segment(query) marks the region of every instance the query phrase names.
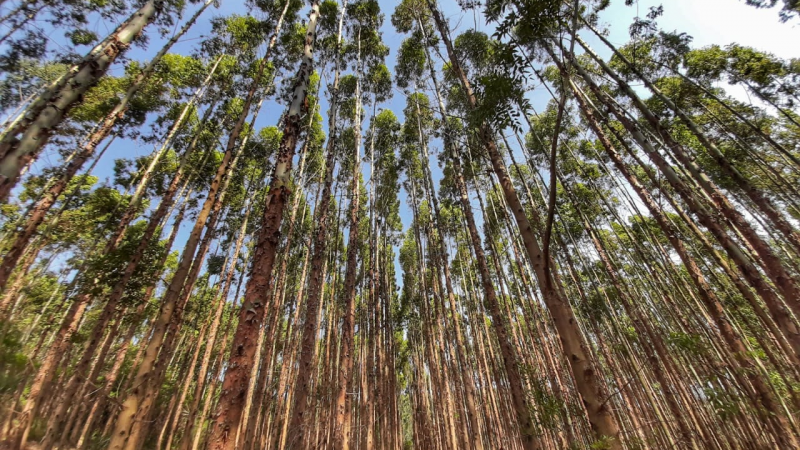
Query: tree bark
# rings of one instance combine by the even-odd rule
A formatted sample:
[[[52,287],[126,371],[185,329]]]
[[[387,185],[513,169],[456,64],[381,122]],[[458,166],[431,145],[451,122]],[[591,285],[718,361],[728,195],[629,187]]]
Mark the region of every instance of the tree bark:
[[[258,234],[252,266],[239,317],[239,323],[232,342],[233,346],[221,393],[210,446],[212,450],[233,450],[248,389],[248,381],[257,349],[253,344],[266,312],[264,294],[271,292],[273,280],[271,274],[281,234],[280,226],[282,221],[284,207],[291,194],[289,187],[292,161],[301,129],[300,118],[308,110],[307,95],[310,77],[313,70],[313,51],[319,14],[319,4],[317,0],[312,0],[304,47],[304,53],[296,75],[291,105],[285,120],[285,124],[262,222],[262,227]]]
[[[65,80],[55,85],[36,101],[40,106],[32,111],[35,115],[7,129],[0,143],[0,201],[5,201],[19,178],[21,169],[35,159],[46,144],[51,134],[63,120],[71,108],[80,101],[84,93],[100,79],[119,55],[125,53],[131,43],[154,18],[159,11],[162,5],[155,0],[150,0],[138,10],[117,30],[102,43],[102,51],[97,47],[77,65]]]

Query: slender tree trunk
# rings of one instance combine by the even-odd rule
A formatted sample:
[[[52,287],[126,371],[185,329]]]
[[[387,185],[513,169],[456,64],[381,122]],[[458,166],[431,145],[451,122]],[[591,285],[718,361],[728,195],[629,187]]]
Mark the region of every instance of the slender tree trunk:
[[[572,308],[567,299],[562,297],[554,285],[553,274],[545,272],[545,263],[543,253],[506,170],[504,161],[493,140],[493,134],[485,122],[480,128],[480,137],[486,149],[507,201],[515,217],[538,282],[539,288],[553,320],[566,357],[570,364],[576,385],[580,393],[593,430],[598,439],[606,439],[610,450],[621,450],[621,444],[618,437],[619,430],[616,420],[608,407],[605,388],[599,372],[590,358],[589,347],[579,327]],[[466,93],[470,108],[477,107],[477,100],[464,73],[459,64],[449,37],[449,31],[435,5],[429,0],[429,4],[435,21],[446,47],[452,67]],[[525,439],[533,445],[533,438],[530,434],[533,425],[529,422],[521,424],[521,433]],[[524,400],[516,395],[519,401]],[[504,359],[510,357],[504,354]],[[518,406],[518,411],[523,410]]]
[[[655,203],[649,195],[634,178],[613,148],[602,130],[593,119],[593,115],[579,94],[576,96],[582,104],[582,110],[590,126],[601,141],[607,153],[615,163],[617,167],[629,181],[664,231],[686,266],[700,293],[726,342],[731,348],[738,363],[750,373],[748,377],[750,382],[756,390],[758,401],[770,412],[771,418],[768,422],[773,422],[779,437],[788,448],[795,448],[794,438],[787,429],[788,425],[775,402],[770,389],[757,374],[750,372],[755,368],[752,360],[747,356],[747,352],[741,340],[732,328],[729,320],[725,315],[724,309],[697,266],[672,228],[666,221]],[[684,197],[705,224],[710,225],[712,231],[716,229],[712,222],[703,219],[707,216],[693,199],[686,188],[656,156],[654,160],[670,182]],[[724,245],[728,240],[724,234],[715,233]],[[616,116],[619,112],[612,103],[606,103]],[[628,124],[627,127],[635,138],[639,133]],[[636,140],[643,145],[649,145],[642,139]],[[591,81],[587,78],[587,83],[595,90]],[[655,155],[654,150],[647,154]],[[620,112],[618,118],[624,119]]]
[[[163,56],[171,47],[193,24],[199,16],[212,1],[208,0],[203,6],[171,40],[167,43],[134,80],[125,95],[117,106],[105,116],[96,130],[89,136],[76,156],[70,160],[56,181],[49,187],[44,195],[33,207],[29,213],[25,224],[4,257],[0,269],[0,289],[4,286],[8,276],[20,257],[27,247],[30,240],[44,220],[46,215],[58,198],[62,195],[72,179],[88,159],[93,156],[98,145],[111,134],[117,121],[123,118],[129,106],[130,101],[135,98],[138,91],[150,77]],[[197,98],[199,94],[209,83],[221,59],[219,57],[193,99]],[[129,211],[137,211],[138,200],[135,195],[129,206]],[[133,217],[124,217],[119,224],[126,226]],[[123,233],[119,231],[115,236],[116,246]],[[193,102],[186,105],[185,111],[189,111]],[[157,161],[160,157],[154,156],[153,160]],[[164,150],[155,154],[160,156]],[[51,438],[45,437],[45,443]],[[176,125],[183,122],[179,120]],[[168,148],[166,142],[164,148]]]
[[[731,204],[727,198],[701,170],[682,148],[661,125],[658,119],[646,106],[630,87],[620,79],[618,75],[582,41],[578,40],[584,48],[603,69],[605,73],[612,77],[626,94],[631,99],[653,129],[656,130],[676,159],[685,166],[692,176],[712,199],[718,209],[742,234],[750,245],[755,249],[767,274],[774,283],[796,315],[800,315],[800,290],[797,283],[784,268],[781,262],[772,250],[755,231],[738,210]],[[791,226],[782,219],[767,200],[757,191],[752,188],[749,184],[711,142],[698,130],[692,130],[697,135],[703,136],[704,144],[722,167],[756,204],[759,207],[769,210],[768,216],[774,223],[783,221],[783,225],[775,224],[788,238],[796,237]],[[688,124],[694,123],[676,107],[676,113]],[[797,242],[800,249],[800,240],[790,238],[790,242]],[[664,97],[667,105],[675,106]],[[660,92],[655,88],[654,92],[657,96]]]
[[[217,202],[217,194],[231,167],[235,143],[242,128],[247,110],[244,110],[237,125],[231,133],[226,151],[215,175],[203,206],[198,214],[193,228],[186,243],[177,268],[164,297],[153,335],[147,345],[144,358],[137,371],[132,389],[123,403],[123,408],[117,421],[108,450],[122,450],[129,438],[129,434],[137,416],[143,413],[140,409],[142,403],[154,394],[150,388],[151,382],[156,375],[154,369],[157,355],[166,335],[174,314],[178,309],[182,296],[184,283],[189,275],[202,232]]]
[[[329,122],[323,185],[320,202],[315,211],[315,223],[313,247],[305,316],[299,361],[300,367],[295,385],[293,402],[286,405],[291,411],[290,430],[292,436],[287,436],[290,446],[299,440],[302,434],[309,388],[309,381],[317,331],[316,318],[320,305],[325,273],[325,257],[327,253],[329,211],[335,161],[335,144],[337,137],[337,118],[339,79],[340,75],[339,59],[337,58],[333,85],[331,89],[330,109],[328,113]],[[341,40],[345,8],[340,17],[336,49]]]
[[[353,119],[353,130],[355,141],[350,190],[350,218],[347,249],[347,259],[345,272],[342,333],[340,343],[341,352],[340,356],[336,398],[333,444],[335,450],[350,450],[351,437],[352,409],[350,398],[353,396],[347,396],[347,390],[353,378],[354,359],[353,354],[354,347],[356,280],[358,263],[360,239],[359,238],[361,158],[361,146],[362,142],[361,129],[361,77],[357,75],[354,98],[355,102],[355,107]],[[363,67],[361,63],[361,30],[359,27],[357,40],[358,50],[358,60],[357,65],[363,72]]]
[[[292,161],[301,129],[300,118],[308,106],[306,98],[313,66],[313,50],[316,39],[316,29],[319,17],[319,2],[312,0],[310,15],[305,38],[304,53],[296,75],[291,106],[285,120],[284,129],[269,190],[269,194],[255,248],[254,261],[246,288],[238,326],[233,339],[233,347],[224,381],[213,432],[210,443],[213,450],[232,450],[235,446],[236,431],[239,426],[249,383],[247,382],[257,351],[253,344],[266,312],[264,295],[272,292],[272,270],[281,234],[280,229],[284,207],[290,196],[289,185]]]
[[[463,339],[459,315],[456,309],[454,292],[451,279],[448,256],[444,240],[440,233],[437,252],[440,265],[443,269],[450,310],[455,328],[457,356],[463,366],[460,372],[462,378],[461,382],[465,387],[465,396],[468,420],[471,428],[470,441],[474,450],[482,450],[483,446],[481,438],[480,426],[477,421],[477,409],[475,405],[476,396],[471,370],[466,359],[467,352]],[[442,229],[439,205],[434,190],[433,178],[429,165],[429,158],[426,142],[422,142],[423,156],[423,165],[434,209],[434,215],[437,227]],[[442,100],[438,79],[427,47],[425,49],[427,61],[443,121],[448,119],[445,114],[446,109]],[[417,102],[416,107],[418,116],[422,113]],[[421,127],[418,122],[418,133],[422,134]]]
[[[172,441],[180,419],[183,408],[183,404],[188,393],[191,383],[193,379],[194,369],[198,360],[202,343],[206,341],[206,347],[213,347],[213,341],[207,339],[206,332],[206,325],[204,324],[199,333],[196,347],[188,367],[188,373],[185,377],[183,385],[176,403],[175,413],[169,425],[169,432],[166,441],[166,448],[172,448]],[[160,450],[162,442],[161,436],[159,436],[159,440],[155,449]]]
[[[43,96],[36,100],[37,106],[24,120],[7,128],[0,142],[0,201],[5,201],[18,181],[21,169],[35,159],[46,144],[51,134],[63,120],[71,108],[78,103],[85,92],[101,78],[116,59],[127,50],[131,43],[154,18],[162,5],[155,0],[150,0],[138,10],[117,30],[102,43],[102,51],[97,47],[77,65],[67,79],[48,90]]]
[[[4,319],[9,319],[12,312],[12,305],[18,297],[21,290],[27,278],[28,272],[35,261],[40,249],[45,245],[41,240],[35,244],[35,248],[29,248],[28,252],[24,256],[21,262],[9,268],[8,273],[10,274],[16,270],[16,278],[12,284],[3,292],[3,296],[0,302],[0,316]],[[0,289],[4,287],[0,282]]]
[[[88,298],[79,297],[72,302],[65,316],[52,344],[42,362],[33,381],[28,393],[27,399],[19,416],[12,442],[13,450],[20,450],[25,448],[32,421],[38,411],[46,387],[53,379],[56,367],[69,346],[70,339],[77,329],[83,317],[83,313],[88,305]]]
[[[152,154],[147,168],[141,173],[141,177],[124,213],[121,218],[106,248],[106,253],[117,247],[121,242],[128,226],[138,213],[141,202],[145,195],[149,181],[164,154],[168,151],[177,135],[197,103],[202,99],[223,56],[220,56],[202,84],[183,108],[180,115],[175,121],[166,136],[160,148]],[[232,149],[240,133],[251,103],[253,94],[249,92],[248,98],[250,102],[245,102],[247,109],[243,111],[243,116],[239,118],[230,135],[226,151]],[[199,131],[186,151],[189,152],[195,148],[199,135]],[[204,126],[214,107],[208,107],[203,122]],[[188,152],[182,158],[183,162],[188,158]],[[230,137],[234,137],[232,141]]]
[[[251,208],[248,204],[231,259],[222,291],[219,296],[216,309],[207,340],[207,344],[198,373],[192,403],[189,407],[186,425],[180,444],[180,450],[189,450],[192,444],[193,432],[199,405],[201,401],[209,366],[226,302],[234,274],[237,260],[245,238]],[[219,351],[224,354],[225,348],[221,347]]]

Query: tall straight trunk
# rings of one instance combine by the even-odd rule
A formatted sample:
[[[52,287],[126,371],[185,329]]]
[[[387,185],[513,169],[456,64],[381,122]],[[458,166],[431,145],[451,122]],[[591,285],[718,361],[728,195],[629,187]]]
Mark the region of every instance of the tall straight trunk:
[[[98,393],[96,399],[88,413],[82,427],[75,426],[80,432],[76,442],[76,448],[82,449],[92,429],[98,415],[104,408],[106,403],[106,399],[110,393],[116,381],[126,357],[129,347],[139,326],[139,322],[133,321],[130,325],[125,335],[123,336],[122,341],[116,352],[112,365],[105,376],[105,383]]]
[[[144,440],[146,417],[150,416],[154,404],[171,356],[174,358],[172,348],[183,324],[182,318],[184,310],[190,299],[196,282],[203,265],[204,258],[208,252],[216,231],[217,223],[220,219],[222,206],[230,184],[231,179],[249,139],[250,135],[246,135],[241,141],[223,176],[223,182],[212,205],[205,226],[206,230],[190,268],[180,289],[180,295],[172,314],[167,331],[157,358],[149,384],[145,389],[144,400],[140,406],[140,418],[133,426],[124,450],[138,450]],[[264,100],[262,97],[255,108],[255,112],[250,124],[252,130]]]
[[[122,364],[124,361],[127,348],[137,328],[135,318],[127,336],[124,340],[111,369],[106,377],[106,382],[86,421],[77,444],[78,448],[80,448],[93,423],[95,415],[102,407],[115,381]],[[165,247],[165,251],[157,266],[163,271],[165,267],[166,260],[173,245],[182,222],[187,204],[184,202],[176,216],[172,229],[170,233]],[[137,315],[141,313],[148,302],[154,291],[154,285],[150,285],[147,290],[142,302],[137,309]],[[85,384],[94,383],[94,380],[88,379]],[[134,361],[133,367],[137,367],[139,361]],[[148,338],[150,334],[149,332],[144,335],[144,339]],[[141,348],[146,347],[142,342]]]
[[[12,438],[11,444],[13,450],[20,450],[25,448],[32,421],[36,415],[43,399],[44,392],[53,379],[58,363],[69,347],[71,338],[77,330],[89,301],[79,297],[74,299],[62,322],[60,327],[37,372],[30,387],[26,401],[18,418],[15,432]]]
[[[262,359],[253,365],[255,386],[253,390],[253,398],[258,400],[257,406],[245,412],[247,420],[243,421],[242,426],[244,433],[244,449],[254,449],[263,432],[259,418],[262,411],[270,409],[263,405],[264,394],[271,374],[271,368],[277,355],[279,326],[280,315],[276,314],[266,327],[269,332],[262,351],[275,348],[273,355],[265,358],[260,354],[257,359]],[[287,291],[286,287],[287,269],[291,253],[297,220],[297,213],[304,194],[302,186],[294,195],[284,247],[283,257],[278,272],[276,284],[273,289],[270,310],[282,310],[285,304]],[[306,163],[310,141],[308,133],[303,148],[297,178],[298,186],[302,181],[305,173]],[[310,253],[306,246],[302,272],[298,279],[300,284],[297,296],[298,300],[302,298],[304,282]],[[305,219],[306,209],[305,206],[299,222],[303,223]],[[260,378],[255,378],[256,373],[255,368],[259,365]],[[312,126],[313,114],[309,114],[309,119],[308,127]],[[287,334],[294,323],[296,320],[287,324]],[[320,188],[317,192],[317,204],[319,199]],[[284,364],[287,356],[284,355]]]
[[[334,450],[349,450],[351,439],[352,410],[347,392],[353,376],[354,360],[353,352],[355,327],[355,311],[356,281],[359,252],[359,226],[361,159],[361,112],[362,108],[361,89],[361,76],[357,75],[354,98],[355,106],[353,119],[353,129],[355,140],[350,191],[350,217],[346,267],[345,271],[342,333],[340,342],[341,350],[337,385],[333,444]],[[358,57],[357,66],[362,71],[361,56],[361,28],[359,27],[357,40],[358,50]]]
[[[0,201],[5,201],[20,177],[20,171],[36,158],[46,144],[51,134],[62,122],[71,108],[80,101],[85,92],[101,78],[118,57],[126,51],[132,42],[153,19],[163,5],[155,0],[150,0],[138,10],[118,29],[102,43],[102,49],[95,49],[77,65],[66,79],[47,90],[36,102],[40,105],[32,111],[33,115],[27,117],[7,130],[0,142]]]
[[[178,423],[182,415],[183,405],[189,390],[191,383],[194,378],[194,372],[203,342],[206,342],[206,347],[213,347],[213,341],[208,340],[206,334],[207,324],[204,324],[199,332],[196,347],[188,367],[188,373],[185,377],[183,385],[176,403],[175,412],[169,424],[169,432],[166,439],[166,449],[172,448],[172,444],[174,434],[178,426]],[[160,450],[162,442],[161,435],[155,449]]]
[[[319,17],[319,4],[317,0],[312,0],[310,13],[305,39],[303,55],[294,81],[292,101],[287,115],[266,203],[261,229],[258,234],[253,261],[236,332],[232,342],[233,346],[223,384],[209,448],[216,450],[232,450],[236,443],[236,431],[239,427],[249,385],[248,381],[257,349],[254,344],[266,312],[266,294],[270,293],[273,286],[272,270],[281,236],[281,224],[285,205],[291,196],[289,188],[292,162],[301,130],[300,118],[308,110],[307,95],[310,79],[313,69],[313,50],[316,39],[316,30]]]
[[[455,305],[455,297],[451,277],[446,247],[443,236],[439,234],[437,253],[439,261],[444,273],[445,282],[452,319],[455,326],[457,356],[463,367],[459,373],[462,378],[461,382],[464,386],[468,420],[471,428],[470,441],[474,450],[483,450],[480,427],[477,420],[478,415],[475,403],[476,393],[473,383],[472,370],[467,360],[467,354],[460,323],[460,318]],[[439,205],[434,188],[432,174],[430,169],[427,142],[422,142],[423,156],[423,166],[434,209],[434,217],[438,228],[442,229]],[[435,71],[428,47],[425,46],[426,58],[430,72],[442,119],[447,120],[445,113],[446,109],[442,97],[437,75]],[[417,102],[416,106],[418,117],[421,112]],[[418,133],[422,135],[421,126],[418,122]],[[419,29],[424,31],[424,27],[420,26]]]
[[[219,346],[220,350],[217,356],[214,370],[210,378],[210,382],[200,415],[200,421],[192,438],[191,450],[198,450],[203,432],[203,424],[207,418],[212,419],[209,414],[217,387],[220,383],[220,376],[223,370],[225,356],[231,334],[233,323],[233,318],[237,304],[241,287],[246,273],[243,269],[239,274],[236,289],[222,340]],[[250,260],[248,253],[243,266],[248,267]]]
[[[550,273],[546,272],[543,253],[507,172],[502,156],[493,140],[493,133],[487,124],[483,123],[480,128],[480,137],[487,152],[508,204],[512,211],[537,278],[538,286],[552,318],[579,392],[596,438],[606,440],[610,450],[618,450],[622,448],[619,438],[619,427],[607,403],[607,393],[600,373],[591,359],[589,347],[578,325],[577,320],[568,299],[564,298],[554,285],[553,274],[555,267],[550,263]],[[449,36],[449,29],[432,1],[428,1],[434,20],[446,47],[451,66],[466,94],[470,110],[477,107],[477,101],[469,82],[459,63]],[[522,437],[533,446],[533,436],[529,435],[533,424],[527,423],[521,425]],[[525,400],[519,397],[518,402]]]
[[[85,380],[90,363],[106,327],[113,313],[122,298],[125,288],[137,269],[159,226],[163,221],[172,205],[180,182],[182,181],[188,156],[194,151],[191,145],[182,158],[181,164],[161,200],[159,206],[151,217],[135,251],[128,262],[120,278],[115,284],[104,307],[86,346],[82,357],[75,367],[72,377],[64,390],[61,402],[55,413],[50,416],[46,433],[42,443],[42,448],[48,450],[52,445],[57,434],[61,432],[65,423],[67,411],[72,405],[72,399],[81,383]]]
[[[416,246],[416,255],[419,268],[421,289],[420,290],[419,312],[422,318],[421,323],[423,334],[421,341],[427,360],[431,364],[430,375],[430,382],[434,390],[443,395],[441,408],[443,413],[439,418],[438,424],[441,435],[441,442],[450,447],[456,448],[459,443],[456,435],[452,397],[449,387],[449,366],[441,361],[446,356],[434,351],[433,346],[433,341],[442,343],[442,352],[447,352],[447,344],[442,334],[441,317],[439,309],[430,310],[429,299],[435,299],[439,295],[437,283],[428,283],[427,278],[428,271],[426,261],[426,254],[423,233],[426,237],[430,234],[429,230],[424,230],[420,224],[422,220],[419,210],[422,200],[417,198],[417,187],[415,178],[410,178],[406,187],[410,195],[410,201],[412,212],[412,220]]]
[[[146,194],[146,189],[157,166],[172,144],[179,131],[182,129],[194,106],[203,98],[222,57],[219,56],[213,68],[207,76],[205,81],[196,91],[190,100],[184,107],[168,132],[160,148],[151,155],[149,164],[144,170],[125,211],[122,216],[106,248],[106,253],[110,252],[120,244],[129,225],[133,220],[138,212],[140,204]],[[240,117],[230,134],[238,138],[241,131],[244,118]],[[188,149],[193,150],[200,136],[198,131]],[[203,121],[203,126],[214,108],[210,106],[206,111]],[[251,103],[246,101],[245,105],[248,109],[243,113],[245,117]],[[233,143],[229,141],[226,147],[232,147]],[[181,159],[185,160],[189,155],[185,154]],[[252,99],[252,88],[248,98]]]
[[[45,219],[46,215],[87,160],[93,156],[99,144],[111,134],[117,121],[123,118],[129,106],[130,101],[135,98],[138,91],[150,77],[164,55],[169,49],[191,26],[210,3],[208,0],[204,5],[180,31],[177,35],[170,40],[137,76],[120,102],[100,123],[99,127],[89,135],[79,152],[67,163],[56,181],[49,186],[42,198],[38,200],[29,212],[25,223],[0,265],[0,289],[4,286],[8,276],[30,241]],[[205,80],[184,111],[188,112],[202,91],[209,84],[221,58],[219,57]],[[133,219],[132,215],[137,209],[138,199],[136,195],[127,208],[132,213],[124,214],[120,224],[126,226]],[[114,234],[115,246],[119,243],[122,233],[118,232]],[[161,151],[154,154],[159,156],[169,145],[171,139],[166,142]],[[174,127],[176,131],[184,121],[178,119]],[[159,160],[157,156],[153,160]]]
[[[376,224],[376,214],[375,195],[377,171],[375,161],[375,100],[373,100],[373,112],[371,122],[370,155],[369,228],[368,244],[369,248],[369,266],[364,270],[368,285],[367,300],[367,307],[373,325],[370,330],[369,341],[368,369],[369,383],[373,401],[368,403],[367,444],[367,450],[373,450],[376,431],[380,433],[379,448],[382,448],[383,429],[378,418],[380,414],[380,408],[385,402],[385,398],[382,394],[382,384],[380,342],[381,323],[380,319],[381,311],[381,304],[378,298],[379,275],[377,271],[380,241]]]
[[[141,414],[147,411],[139,411],[142,403],[154,395],[151,383],[156,376],[155,370],[156,358],[172,321],[174,312],[178,311],[184,290],[184,284],[190,274],[202,232],[213,211],[219,209],[221,203],[217,197],[221,187],[229,177],[237,142],[249,112],[250,102],[255,95],[260,77],[256,77],[249,93],[242,113],[230,134],[223,158],[212,181],[204,203],[197,216],[195,223],[186,243],[177,268],[164,297],[153,335],[147,345],[144,358],[136,373],[134,384],[123,403],[123,408],[117,421],[108,450],[122,450],[127,444],[134,421]]]
[[[248,204],[239,232],[221,293],[219,295],[217,306],[207,340],[208,341],[198,373],[192,403],[189,407],[186,426],[179,446],[181,450],[189,450],[192,443],[193,431],[207,376],[209,366],[226,302],[235,271],[236,263],[243,244],[250,213],[252,209]],[[224,353],[225,348],[221,347],[220,352]]]
[[[305,318],[303,327],[299,361],[300,367],[294,389],[293,401],[287,405],[287,411],[291,411],[290,428],[291,436],[285,436],[291,445],[299,441],[302,431],[309,392],[308,382],[310,378],[318,324],[316,322],[317,312],[320,308],[321,298],[325,274],[325,259],[327,252],[329,213],[335,163],[335,145],[337,138],[337,121],[340,72],[340,61],[337,55],[333,86],[331,88],[330,109],[328,113],[328,140],[326,146],[325,168],[322,192],[319,203],[315,211],[313,250],[311,260]],[[345,2],[339,21],[337,40],[337,52],[342,39],[342,30],[346,6]]]
[[[112,345],[117,338],[124,318],[127,312],[127,307],[122,307],[115,315],[116,317],[113,324],[103,340],[102,344],[97,350],[97,354],[85,380],[81,384],[80,388],[75,398],[82,399],[90,385],[89,381],[97,379],[105,366],[107,361],[107,357]],[[61,435],[59,447],[62,447],[66,445],[70,436],[69,432],[78,413],[84,402],[79,401],[72,405],[71,413],[65,419],[65,426]],[[64,398],[52,396],[51,401],[56,402],[55,410],[60,409]],[[52,415],[53,408],[47,414]]]
[[[252,391],[252,398],[260,400],[255,408],[250,408],[246,405],[244,419],[241,424],[244,438],[243,449],[251,449],[259,439],[261,432],[259,416],[264,409],[263,395],[270,375],[267,371],[273,363],[273,357],[263,357],[263,352],[277,347],[276,339],[279,331],[278,326],[279,315],[275,314],[265,327],[268,332],[266,342],[260,346],[262,353],[257,354],[257,360],[254,364],[252,374],[255,387]],[[301,201],[305,194],[302,187],[310,143],[310,133],[307,133],[301,152],[299,168],[296,178],[296,182],[299,187],[297,192],[293,195],[293,199],[284,248],[275,286],[270,294],[272,298],[268,310],[277,310],[283,306],[286,299],[286,288],[287,268],[291,254],[297,221],[297,214]],[[308,257],[307,249],[302,272],[300,280],[305,280]],[[308,114],[309,120],[306,126],[307,130],[311,128],[318,103],[313,113]],[[305,221],[306,208],[303,208],[303,212],[299,222]],[[299,298],[301,298],[303,282],[301,282]],[[317,189],[317,198],[321,190]],[[256,377],[260,371],[260,379]],[[260,334],[265,334],[263,329]],[[241,448],[241,443],[236,445]]]

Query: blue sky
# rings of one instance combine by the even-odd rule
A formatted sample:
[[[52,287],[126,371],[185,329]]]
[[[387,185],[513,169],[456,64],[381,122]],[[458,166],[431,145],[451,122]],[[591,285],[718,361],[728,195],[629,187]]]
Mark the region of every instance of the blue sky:
[[[769,51],[785,58],[799,57],[797,44],[800,40],[800,27],[797,23],[783,24],[778,22],[777,10],[759,10],[745,5],[743,0],[671,0],[667,2],[641,0],[627,8],[622,0],[613,0],[612,5],[601,16],[603,22],[610,30],[609,39],[616,44],[624,44],[628,39],[628,26],[636,15],[644,16],[651,7],[664,3],[664,15],[658,22],[663,29],[685,32],[694,37],[693,45],[699,47],[711,44],[726,44],[734,42]],[[211,8],[173,49],[173,53],[190,54],[210,30],[210,18],[246,12],[241,1],[221,0],[221,8]],[[115,159],[147,155],[153,150],[153,146],[128,140],[117,140],[93,173],[103,179],[110,176]],[[476,26],[481,31],[491,32],[479,14],[463,14],[454,0],[441,0],[440,4],[454,31],[454,35]],[[392,49],[387,61],[388,68],[393,69],[397,49],[404,37],[396,32],[389,21],[397,1],[380,0],[386,18],[382,29],[384,42]],[[284,108],[280,98],[266,102],[258,118],[257,128],[275,125]],[[164,39],[155,36],[155,29],[149,29],[150,41],[147,49],[133,48],[128,55],[131,59],[145,60],[162,46]],[[543,88],[530,93],[534,110],[541,111],[550,97]],[[405,105],[405,98],[396,91],[395,97],[381,107],[392,109],[402,121],[402,110]],[[117,24],[97,19],[90,27],[99,35],[105,35]],[[57,158],[49,151],[35,167],[57,164]],[[180,248],[192,223],[185,222],[175,248]],[[61,46],[66,40],[59,36],[60,31],[54,31],[51,36],[53,45]],[[410,211],[403,203],[401,216],[406,227],[410,222]],[[604,56],[609,55],[596,40],[587,36],[587,40]],[[747,99],[745,92],[732,89],[731,93],[743,100]],[[432,167],[437,184],[441,174],[433,160]],[[190,5],[190,10],[183,15],[185,21],[199,5]],[[119,64],[112,69],[113,74],[121,74],[124,68]],[[328,107],[324,100],[321,112],[325,118]],[[437,150],[438,144],[435,140],[431,146],[432,154]],[[369,168],[365,166],[365,179],[369,179]],[[307,12],[302,12],[302,18],[307,18]],[[405,200],[405,194],[401,192],[401,199]],[[366,121],[363,129],[369,129]]]

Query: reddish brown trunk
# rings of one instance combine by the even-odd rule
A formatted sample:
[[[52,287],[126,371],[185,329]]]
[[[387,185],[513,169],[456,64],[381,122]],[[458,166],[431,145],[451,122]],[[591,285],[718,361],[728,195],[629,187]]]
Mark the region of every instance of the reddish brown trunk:
[[[16,300],[26,280],[26,276],[30,268],[35,261],[42,246],[37,244],[36,248],[30,248],[21,263],[10,268],[8,273],[11,274],[16,268],[17,276],[13,283],[3,293],[2,301],[0,303],[0,316],[4,319],[8,319],[12,312],[12,306]],[[5,286],[0,283],[0,291]],[[13,251],[13,248],[9,252]]]
[[[525,394],[518,368],[517,356],[510,342],[503,314],[500,310],[499,304],[476,225],[465,184],[459,158],[451,148],[451,159],[453,163],[455,183],[459,192],[459,197],[466,221],[472,246],[478,266],[483,290],[486,297],[486,302],[492,317],[492,324],[499,342],[504,364],[508,377],[521,434],[525,448],[539,448],[525,398]]]
[[[193,397],[193,401],[188,410],[187,424],[182,437],[180,445],[181,450],[189,450],[192,444],[193,431],[199,404],[201,400],[209,365],[217,335],[235,271],[236,263],[244,241],[248,221],[251,208],[248,206],[246,210],[227,272],[222,291],[219,296],[213,322],[207,339],[208,343],[206,347],[200,367],[198,371],[197,380]],[[220,348],[220,352],[224,353],[225,349],[224,346]],[[224,339],[227,340],[227,334]]]
[[[325,273],[325,258],[327,251],[329,213],[335,161],[334,145],[337,137],[336,127],[339,75],[339,70],[337,65],[333,86],[331,92],[331,108],[328,114],[329,120],[329,130],[326,148],[325,171],[320,202],[315,211],[315,225],[312,257],[311,257],[309,281],[307,292],[305,320],[303,328],[300,355],[300,368],[295,385],[293,405],[289,404],[286,408],[291,408],[291,426],[292,436],[287,438],[294,443],[302,433],[302,428],[305,417],[306,403],[308,395],[308,381],[311,375],[311,367],[317,330],[316,316],[319,309]]]
[[[250,275],[246,288],[238,326],[233,339],[233,346],[221,393],[219,405],[209,447],[214,450],[230,450],[234,448],[249,385],[248,381],[255,359],[256,348],[255,343],[266,312],[266,304],[273,287],[272,271],[281,235],[280,229],[284,208],[291,194],[288,187],[292,163],[301,129],[300,118],[307,110],[306,96],[313,67],[312,51],[316,38],[316,27],[319,15],[319,4],[314,0],[311,5],[311,12],[305,38],[304,56],[298,69],[291,106],[285,120],[285,124],[262,222],[262,227],[258,234]]]
[[[93,50],[77,65],[72,67],[68,74],[60,78],[47,89],[46,93],[36,100],[24,118],[11,126],[3,134],[0,143],[0,201],[5,201],[20,177],[22,168],[37,158],[39,153],[47,143],[51,134],[60,124],[73,106],[79,103],[84,93],[103,76],[119,55],[124,54],[132,42],[153,19],[162,5],[157,5],[155,0],[150,0],[140,8],[112,34]]]
[[[596,56],[586,44],[578,40],[584,48],[603,69],[605,73],[612,77],[636,106],[639,111],[671,151],[674,156],[689,172],[696,181],[711,198],[718,209],[738,230],[757,253],[767,274],[774,283],[796,315],[800,315],[800,289],[797,283],[787,271],[772,249],[755,231],[742,215],[685,151],[672,137],[668,130],[664,129],[660,121],[646,106],[627,83],[624,83],[614,71],[610,69],[602,59]],[[721,167],[766,214],[789,239],[800,247],[800,242],[791,226],[777,212],[772,204],[758,191],[752,188],[749,183],[699,130],[694,130],[696,136],[702,136],[701,140]],[[690,126],[694,123],[676,107],[675,112]],[[658,95],[660,91],[655,88],[654,92]],[[665,100],[670,104],[669,100],[661,96]]]

